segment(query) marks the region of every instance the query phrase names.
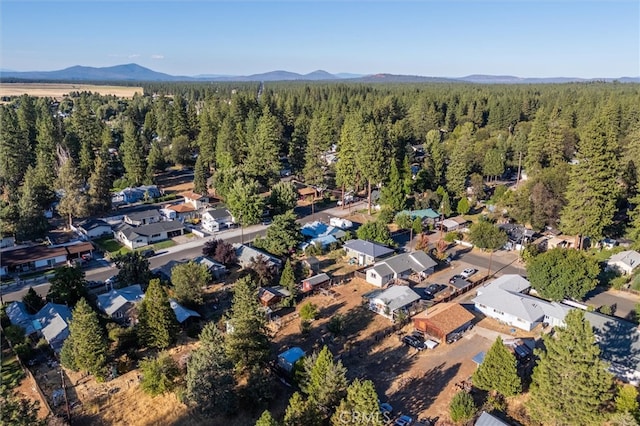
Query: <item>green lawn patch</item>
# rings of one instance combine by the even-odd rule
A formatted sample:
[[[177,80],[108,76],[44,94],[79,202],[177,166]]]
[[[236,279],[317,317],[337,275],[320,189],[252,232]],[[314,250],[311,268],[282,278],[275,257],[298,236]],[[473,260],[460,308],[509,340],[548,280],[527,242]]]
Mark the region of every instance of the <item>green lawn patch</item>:
[[[108,253],[112,256],[125,254],[131,251],[130,249],[122,245],[116,240],[112,238],[103,238],[99,239],[93,240],[93,243],[103,251],[103,252]]]
[[[165,240],[167,241],[163,241],[153,244],[152,247],[156,250],[165,249],[176,245],[176,242],[172,240]]]

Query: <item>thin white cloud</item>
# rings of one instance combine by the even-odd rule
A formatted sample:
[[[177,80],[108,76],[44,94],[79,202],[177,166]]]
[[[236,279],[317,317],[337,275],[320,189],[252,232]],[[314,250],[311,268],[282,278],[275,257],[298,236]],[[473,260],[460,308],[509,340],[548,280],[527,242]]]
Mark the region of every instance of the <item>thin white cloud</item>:
[[[129,53],[128,58],[137,58],[141,56],[140,54],[130,54]]]
[[[161,60],[164,59],[164,55],[154,54],[155,55],[151,55],[151,59]]]

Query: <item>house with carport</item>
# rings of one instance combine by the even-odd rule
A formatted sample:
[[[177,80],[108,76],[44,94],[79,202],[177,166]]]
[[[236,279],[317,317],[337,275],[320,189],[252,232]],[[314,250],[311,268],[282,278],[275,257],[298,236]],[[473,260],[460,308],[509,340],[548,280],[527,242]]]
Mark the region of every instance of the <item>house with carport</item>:
[[[376,263],[370,268],[366,270],[366,281],[371,284],[380,287],[384,286],[395,280],[403,280],[413,278],[419,281],[432,274],[437,263],[423,251],[419,250],[412,252],[399,254]]]
[[[343,243],[343,248],[345,251],[347,257],[356,259],[356,263],[361,266],[372,265],[376,262],[389,256],[395,253],[395,250],[380,244],[374,242],[358,239],[352,239]]]

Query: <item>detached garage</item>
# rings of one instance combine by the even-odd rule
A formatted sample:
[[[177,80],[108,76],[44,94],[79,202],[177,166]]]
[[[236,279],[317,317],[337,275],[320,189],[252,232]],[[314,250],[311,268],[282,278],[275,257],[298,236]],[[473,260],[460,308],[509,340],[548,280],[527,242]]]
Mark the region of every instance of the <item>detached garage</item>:
[[[472,313],[457,303],[440,303],[415,316],[413,319],[414,327],[428,335],[433,337],[439,339],[441,343],[446,343],[448,335],[466,329],[475,317]]]

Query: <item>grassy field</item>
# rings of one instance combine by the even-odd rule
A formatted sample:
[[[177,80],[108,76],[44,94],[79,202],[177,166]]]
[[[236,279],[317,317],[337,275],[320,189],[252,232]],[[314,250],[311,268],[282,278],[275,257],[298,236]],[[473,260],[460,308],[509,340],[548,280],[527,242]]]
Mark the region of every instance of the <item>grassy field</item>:
[[[0,96],[4,97],[13,96],[19,96],[26,94],[35,97],[50,97],[60,100],[70,92],[77,92],[88,91],[105,95],[114,95],[118,97],[128,98],[132,98],[135,93],[143,94],[143,89],[139,87],[114,86],[83,84],[68,84],[46,83],[3,83],[0,87]]]
[[[16,357],[11,351],[6,343],[4,343],[2,351],[1,374],[1,383],[5,385],[10,389],[17,387],[24,376],[24,372],[20,366]]]

